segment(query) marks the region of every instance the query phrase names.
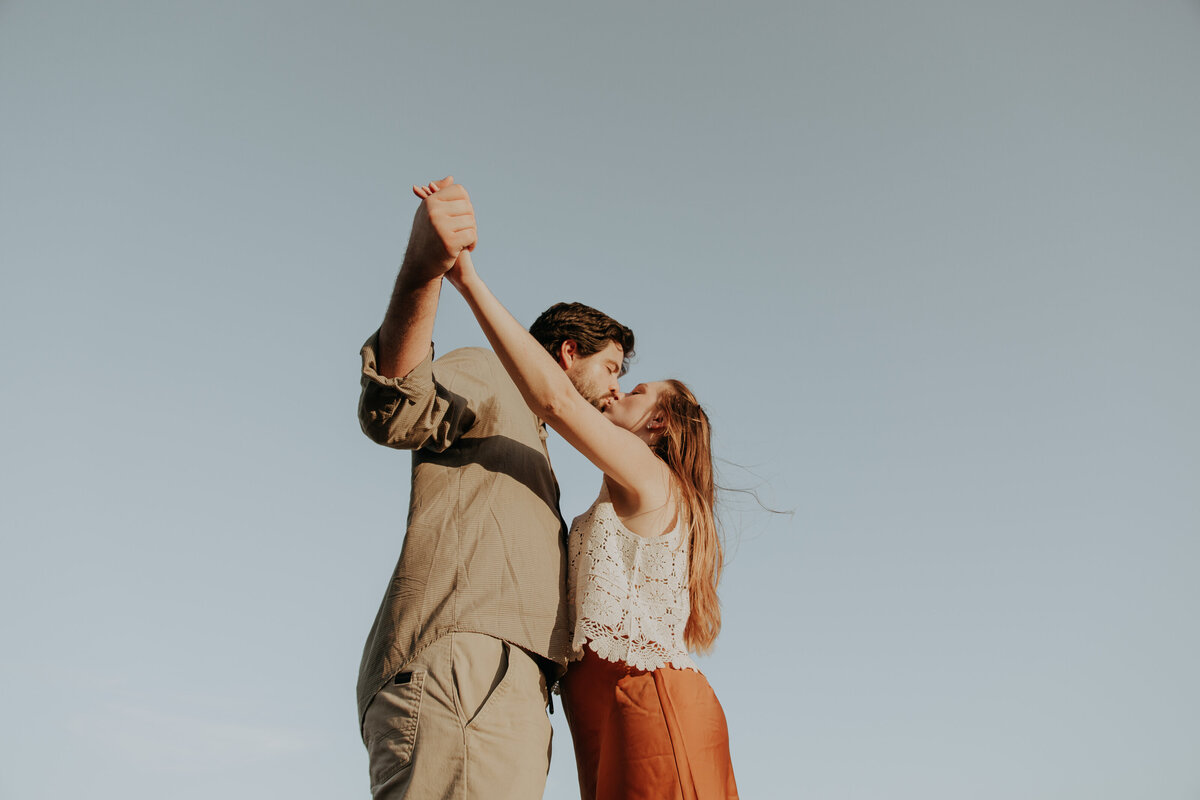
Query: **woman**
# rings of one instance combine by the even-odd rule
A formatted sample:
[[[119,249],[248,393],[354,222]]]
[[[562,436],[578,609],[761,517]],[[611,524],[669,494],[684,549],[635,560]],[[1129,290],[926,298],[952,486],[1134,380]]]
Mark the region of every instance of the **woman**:
[[[687,651],[709,651],[721,627],[716,587],[723,562],[714,516],[714,487],[708,418],[686,386],[673,380],[643,384],[612,401],[602,413],[577,392],[562,369],[487,289],[465,250],[446,276],[465,298],[495,351],[532,410],[605,473],[598,501],[572,524],[569,546],[568,599],[572,609],[574,659],[561,683],[564,706],[574,743],[583,800],[623,800],[737,798],[725,719],[717,699]],[[426,198],[434,187],[413,187],[418,196]]]

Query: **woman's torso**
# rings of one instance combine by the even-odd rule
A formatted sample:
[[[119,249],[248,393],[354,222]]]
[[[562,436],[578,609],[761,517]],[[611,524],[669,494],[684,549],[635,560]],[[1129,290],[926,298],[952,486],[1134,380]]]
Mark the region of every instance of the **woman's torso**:
[[[582,657],[585,645],[606,661],[621,662],[636,670],[653,670],[663,668],[698,669],[686,649],[683,634],[690,612],[688,589],[688,526],[680,514],[671,530],[659,536],[643,537],[629,530],[616,513],[605,486],[592,506],[572,522],[568,550],[568,603],[571,615],[573,660]]]

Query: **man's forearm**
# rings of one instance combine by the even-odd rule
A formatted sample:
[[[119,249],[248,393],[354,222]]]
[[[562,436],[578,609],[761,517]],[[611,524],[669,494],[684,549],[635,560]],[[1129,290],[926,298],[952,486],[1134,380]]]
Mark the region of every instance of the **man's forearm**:
[[[431,280],[414,277],[403,267],[398,276],[379,335],[378,370],[381,376],[403,378],[425,358],[431,345],[442,280],[440,276]]]
[[[423,200],[415,213],[408,246],[379,335],[378,372],[385,377],[402,378],[423,361],[430,349],[443,274],[453,266],[459,254],[465,249],[473,248],[476,242],[475,218],[468,193],[449,176],[426,187],[413,187],[414,193]]]

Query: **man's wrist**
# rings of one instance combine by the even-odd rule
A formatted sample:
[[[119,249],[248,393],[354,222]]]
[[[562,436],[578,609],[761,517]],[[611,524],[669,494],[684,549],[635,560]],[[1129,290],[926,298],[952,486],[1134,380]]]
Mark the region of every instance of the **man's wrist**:
[[[406,258],[399,271],[397,282],[397,287],[407,291],[419,290],[428,286],[439,283],[447,268],[441,263],[421,263]]]

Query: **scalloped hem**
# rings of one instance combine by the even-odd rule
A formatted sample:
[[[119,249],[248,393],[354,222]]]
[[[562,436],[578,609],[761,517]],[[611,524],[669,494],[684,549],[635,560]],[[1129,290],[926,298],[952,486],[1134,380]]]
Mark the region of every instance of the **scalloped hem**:
[[[633,663],[621,658],[613,658],[603,654],[590,644],[597,639],[584,633],[584,641],[580,643],[572,642],[567,659],[568,664],[582,660],[585,648],[600,658],[611,663],[622,664],[638,672],[652,672],[658,669],[690,670],[702,674],[690,655],[686,656],[690,663],[678,664],[673,660],[667,659],[655,666],[644,666],[641,662]]]

